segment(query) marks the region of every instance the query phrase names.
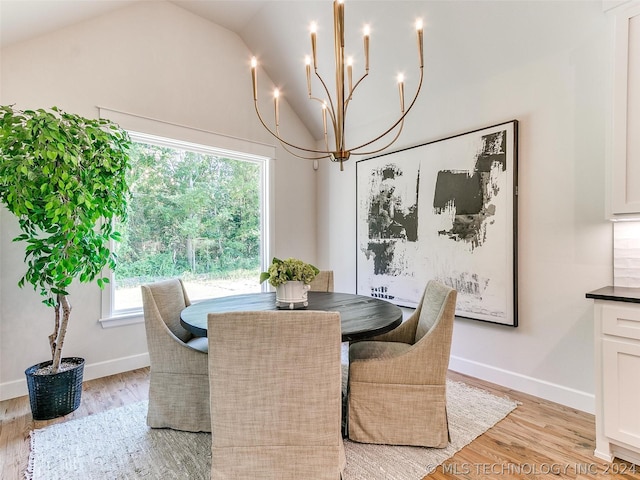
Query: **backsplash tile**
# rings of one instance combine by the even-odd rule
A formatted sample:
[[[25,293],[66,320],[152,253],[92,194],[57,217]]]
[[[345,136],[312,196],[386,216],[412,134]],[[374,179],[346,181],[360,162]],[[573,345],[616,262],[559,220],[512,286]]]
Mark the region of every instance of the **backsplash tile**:
[[[631,287],[640,287],[640,222],[614,222],[613,227],[613,259],[614,281],[614,286]]]

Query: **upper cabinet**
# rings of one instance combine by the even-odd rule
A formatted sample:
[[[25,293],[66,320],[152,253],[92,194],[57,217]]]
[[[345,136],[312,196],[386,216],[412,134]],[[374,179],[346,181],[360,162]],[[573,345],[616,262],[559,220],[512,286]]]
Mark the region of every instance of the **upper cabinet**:
[[[611,218],[640,217],[640,0],[625,2],[608,11],[614,36],[613,61],[611,146],[610,151],[611,182],[610,213]]]

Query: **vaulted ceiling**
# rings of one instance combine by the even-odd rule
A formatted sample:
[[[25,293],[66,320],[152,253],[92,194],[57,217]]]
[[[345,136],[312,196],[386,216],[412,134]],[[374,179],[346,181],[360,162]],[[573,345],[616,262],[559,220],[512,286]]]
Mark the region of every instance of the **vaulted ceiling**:
[[[425,91],[436,91],[454,87],[467,77],[489,78],[496,71],[503,71],[523,59],[527,60],[554,52],[559,39],[574,35],[573,25],[579,25],[581,9],[574,13],[570,1],[516,1],[359,0],[347,0],[345,7],[346,52],[354,57],[354,77],[359,78],[363,68],[362,25],[371,24],[371,70],[369,76],[359,89],[349,112],[358,123],[374,121],[378,112],[398,112],[398,95],[395,78],[399,71],[407,76],[406,97],[410,100],[418,77],[416,35],[413,25],[417,17],[425,21]],[[333,25],[331,0],[301,0],[279,1],[253,0],[168,0],[174,4],[236,33],[259,59],[261,66],[281,90],[299,117],[316,138],[321,138],[322,124],[317,103],[308,101],[303,58],[310,53],[309,24],[315,20],[318,25],[318,56],[319,70],[333,92]],[[165,1],[157,0],[0,0],[0,42],[3,47],[32,38],[141,1]],[[594,8],[599,8],[600,1],[594,0]],[[249,71],[247,66],[247,81],[249,90]]]

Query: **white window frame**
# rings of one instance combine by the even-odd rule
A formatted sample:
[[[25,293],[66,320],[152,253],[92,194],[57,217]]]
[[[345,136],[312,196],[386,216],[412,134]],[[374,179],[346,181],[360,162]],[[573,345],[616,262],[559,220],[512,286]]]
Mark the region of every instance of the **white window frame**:
[[[272,189],[272,163],[275,157],[275,146],[257,143],[174,124],[168,123],[100,107],[100,118],[108,118],[127,130],[132,141],[169,147],[252,162],[261,166],[261,239],[260,264],[263,271],[268,268],[273,237],[272,216],[273,199],[270,193]],[[115,311],[114,306],[115,291],[114,286],[114,272],[106,268],[103,275],[111,281],[102,289],[100,325],[105,328],[142,323],[144,319],[141,307],[137,308]],[[263,283],[262,290],[266,288]]]

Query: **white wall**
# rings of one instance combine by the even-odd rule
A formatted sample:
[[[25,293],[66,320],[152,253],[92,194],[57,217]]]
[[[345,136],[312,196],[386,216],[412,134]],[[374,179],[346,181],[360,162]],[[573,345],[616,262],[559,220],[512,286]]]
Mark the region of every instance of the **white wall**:
[[[518,252],[519,327],[512,328],[463,319],[456,319],[450,368],[587,411],[594,411],[593,303],[585,298],[586,292],[612,283],[612,226],[604,217],[605,173],[605,132],[609,39],[600,2],[431,2],[426,5],[425,55],[426,73],[424,92],[409,117],[397,149],[514,119],[519,120],[519,167]],[[319,262],[334,268],[337,291],[355,291],[355,162],[348,162],[343,173],[334,166],[323,164],[319,173]],[[381,127],[379,120],[356,128],[356,135]],[[375,119],[375,111],[365,113]]]
[[[162,2],[142,2],[137,4],[35,39],[7,47],[1,51],[0,102],[24,108],[58,107],[89,117],[98,117],[98,106],[256,142],[273,143],[256,118],[253,110],[249,66],[250,53],[237,35],[168,3]],[[24,272],[24,246],[10,241],[20,233],[16,219],[3,208],[0,215],[0,400],[27,393],[23,372],[28,366],[49,359],[47,337],[52,326],[53,311],[41,305],[41,298],[30,288],[19,289],[16,282]],[[148,362],[144,328],[141,324],[103,330],[98,323],[100,312],[100,292],[97,286],[74,284],[69,291],[73,310],[64,352],[68,356],[80,356],[86,359],[85,379],[135,368]],[[299,162],[278,148],[273,173],[274,210],[273,255],[294,256],[316,261],[316,225],[314,216],[307,213],[315,211],[315,173],[308,162]],[[311,141],[307,131],[296,123],[292,132],[304,141]],[[261,75],[262,94],[273,87],[265,75]],[[283,114],[290,115],[287,104],[282,103]]]
[[[593,412],[593,378],[592,305],[585,292],[612,283],[612,226],[604,220],[605,134],[609,40],[600,0],[589,1],[451,2],[420,2],[420,11],[426,13],[425,48],[426,74],[424,92],[410,115],[397,148],[414,145],[513,119],[520,120],[519,178],[519,325],[516,329],[461,319],[456,321],[451,368]],[[248,50],[236,35],[162,1],[142,3],[2,50],[1,55],[0,102],[25,107],[57,106],[87,116],[97,116],[97,105],[269,144],[273,142],[255,119],[249,91]],[[355,160],[346,163],[344,172],[324,161],[316,174],[308,163],[295,161],[278,148],[274,174],[275,200],[274,255],[314,259],[319,267],[335,269],[336,290],[351,292],[355,290]],[[22,246],[10,241],[18,232],[16,220],[4,209],[0,215],[0,399],[24,393],[23,370],[32,364],[47,359],[51,311],[40,304],[40,298],[30,288],[18,289],[15,283],[24,271]],[[65,353],[87,358],[87,378],[122,370],[146,361],[146,344],[142,324],[104,330],[98,324],[100,293],[94,285],[74,285],[70,294],[74,307]],[[364,102],[372,108],[359,117],[356,135],[365,136],[383,124],[372,102]],[[309,136],[300,126],[293,135]],[[316,209],[315,177],[318,181]]]

